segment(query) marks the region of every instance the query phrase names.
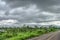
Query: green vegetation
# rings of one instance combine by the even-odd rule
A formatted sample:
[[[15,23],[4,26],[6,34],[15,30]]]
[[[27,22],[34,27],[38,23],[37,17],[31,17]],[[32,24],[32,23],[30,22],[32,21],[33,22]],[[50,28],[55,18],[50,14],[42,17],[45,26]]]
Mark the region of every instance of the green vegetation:
[[[0,28],[1,32],[0,30],[0,40],[25,40],[29,38],[30,38],[41,35],[47,33],[56,31],[58,28],[53,26],[49,26],[48,28],[46,27],[41,26],[43,27],[34,26],[36,27],[24,26],[23,27],[19,28],[21,27],[17,27],[11,28],[13,27],[6,28],[8,27],[3,28],[5,27]]]

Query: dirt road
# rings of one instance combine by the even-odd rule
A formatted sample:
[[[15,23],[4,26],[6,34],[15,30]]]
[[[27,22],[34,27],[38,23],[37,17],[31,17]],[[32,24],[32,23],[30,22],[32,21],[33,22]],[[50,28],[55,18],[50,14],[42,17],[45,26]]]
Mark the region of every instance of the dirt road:
[[[30,39],[27,40],[60,40],[60,31],[56,31],[58,32],[54,32],[46,34],[45,34],[41,36]]]

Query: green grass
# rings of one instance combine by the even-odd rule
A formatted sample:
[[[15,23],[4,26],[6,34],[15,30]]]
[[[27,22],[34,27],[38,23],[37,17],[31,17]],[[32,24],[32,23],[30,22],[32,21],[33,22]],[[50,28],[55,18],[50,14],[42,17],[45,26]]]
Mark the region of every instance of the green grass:
[[[38,27],[36,26],[33,28],[34,27],[24,26],[20,28],[19,27],[9,28],[2,28],[4,27],[0,28],[1,29],[6,30],[4,32],[0,32],[0,40],[26,40],[26,39],[34,37],[39,36],[43,34],[46,34],[47,33],[56,31],[58,28],[57,28],[53,26],[54,27],[50,26],[48,27],[50,28],[44,27]]]

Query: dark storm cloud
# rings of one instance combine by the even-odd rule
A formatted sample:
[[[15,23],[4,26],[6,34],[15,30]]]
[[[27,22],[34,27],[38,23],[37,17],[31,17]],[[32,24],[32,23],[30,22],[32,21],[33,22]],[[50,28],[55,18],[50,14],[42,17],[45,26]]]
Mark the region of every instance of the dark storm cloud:
[[[3,0],[6,1],[8,5],[10,5],[11,8],[15,8],[21,6],[19,7],[23,6],[26,6],[32,3],[30,2],[32,1],[25,0],[27,1],[23,0]]]
[[[15,8],[21,6],[26,6],[30,4],[36,4],[38,7],[39,8],[43,10],[43,11],[47,11],[52,12],[60,13],[60,9],[56,10],[54,10],[52,6],[57,5],[55,6],[59,5],[58,6],[60,5],[60,0],[3,0],[5,1],[13,8]]]

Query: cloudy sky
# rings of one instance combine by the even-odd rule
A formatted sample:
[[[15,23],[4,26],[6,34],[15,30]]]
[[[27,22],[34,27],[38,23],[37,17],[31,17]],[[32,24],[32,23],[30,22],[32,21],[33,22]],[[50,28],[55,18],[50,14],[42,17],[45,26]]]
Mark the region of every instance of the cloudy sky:
[[[29,24],[34,23],[32,24],[36,23],[39,23],[44,25],[49,23],[50,24],[59,24],[60,26],[60,0],[0,0],[0,24],[16,24],[20,23],[18,24],[31,23]],[[45,22],[46,22],[46,23],[45,24]]]

